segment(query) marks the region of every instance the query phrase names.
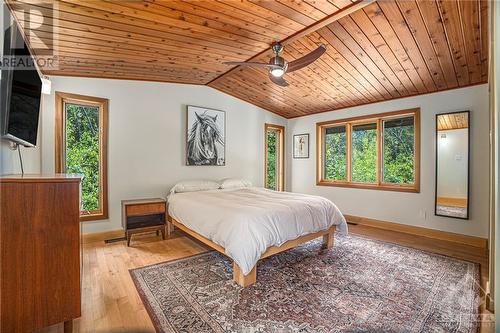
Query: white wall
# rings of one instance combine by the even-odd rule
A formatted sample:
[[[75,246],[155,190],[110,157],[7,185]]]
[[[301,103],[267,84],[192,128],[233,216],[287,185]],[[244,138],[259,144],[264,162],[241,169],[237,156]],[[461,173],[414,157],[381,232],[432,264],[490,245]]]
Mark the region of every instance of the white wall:
[[[19,160],[18,151],[11,149],[11,145],[8,141],[4,140],[0,140],[0,175],[15,174],[21,174],[21,169]],[[24,172],[27,174],[36,174],[40,173],[41,167],[40,160],[41,158],[40,147],[30,148],[21,147],[21,150],[23,161]],[[40,141],[40,136],[38,139],[38,144]]]
[[[489,168],[487,160],[489,145],[489,117],[488,110],[489,104],[488,85],[481,85],[472,87],[356,107],[289,120],[287,130],[288,146],[291,147],[293,133],[311,133],[311,154],[309,159],[292,159],[288,154],[288,183],[293,191],[321,195],[334,201],[343,213],[387,221],[482,237],[488,237],[488,195],[489,181],[488,172]],[[413,193],[320,186],[316,186],[316,156],[315,152],[316,132],[315,126],[316,122],[405,109],[421,107],[421,193]],[[463,110],[471,110],[471,173],[470,220],[463,220],[434,216],[435,142],[435,114]]]
[[[488,88],[484,85],[363,106],[289,120],[284,119],[257,107],[207,87],[177,84],[169,84],[114,80],[52,77],[53,94],[45,97],[42,121],[42,171],[54,172],[54,92],[59,91],[108,98],[110,102],[109,126],[109,150],[108,171],[110,220],[84,223],[84,232],[95,232],[120,228],[120,201],[124,199],[157,196],[164,196],[169,188],[176,182],[183,179],[208,178],[216,179],[231,176],[248,177],[254,184],[263,185],[263,123],[269,122],[287,126],[287,157],[286,184],[290,191],[322,195],[334,201],[344,213],[394,222],[483,237],[488,237],[488,164],[475,162],[483,159],[488,150]],[[404,109],[421,106],[421,194],[315,186],[315,123],[319,121]],[[471,110],[471,208],[469,221],[434,216],[435,113]],[[210,107],[226,111],[226,145],[227,165],[223,167],[185,167],[185,146],[186,108],[188,104]],[[291,159],[292,135],[298,133],[311,133],[310,159]]]
[[[452,130],[438,131],[438,182],[437,191],[438,197],[453,198],[467,198],[467,180],[468,176],[467,172],[468,160],[468,129],[456,129]]]
[[[252,105],[205,86],[117,80],[52,77],[52,95],[45,97],[42,124],[42,143],[43,147],[42,166],[44,172],[54,172],[54,149],[55,91],[95,96],[109,99],[109,135],[108,158],[109,220],[85,223],[83,232],[95,232],[121,228],[120,200],[146,197],[165,196],[168,190],[179,180],[200,178],[219,179],[225,177],[244,177],[250,179],[256,185],[263,186],[264,122],[286,125],[285,119]],[[185,166],[186,132],[186,108],[188,104],[208,107],[226,111],[226,166],[222,167]]]

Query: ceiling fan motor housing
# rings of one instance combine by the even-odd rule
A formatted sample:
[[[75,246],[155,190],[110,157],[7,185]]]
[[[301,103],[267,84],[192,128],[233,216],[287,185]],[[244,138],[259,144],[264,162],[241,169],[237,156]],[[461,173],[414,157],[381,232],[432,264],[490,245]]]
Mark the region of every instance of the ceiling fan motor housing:
[[[288,66],[287,63],[284,58],[277,55],[277,56],[271,58],[269,62],[269,64],[277,66],[280,66],[277,68],[270,68],[269,71],[270,74],[276,77],[280,77],[284,75],[286,71]]]
[[[275,56],[270,59],[269,64],[279,66],[283,68],[285,67],[286,63],[285,59],[283,57],[279,56]]]

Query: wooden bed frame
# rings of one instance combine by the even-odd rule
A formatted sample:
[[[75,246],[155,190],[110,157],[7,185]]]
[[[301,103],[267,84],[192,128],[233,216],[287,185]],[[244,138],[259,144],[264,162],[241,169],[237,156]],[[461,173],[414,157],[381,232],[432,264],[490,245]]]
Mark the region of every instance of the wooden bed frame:
[[[321,231],[305,235],[293,240],[288,241],[278,247],[274,246],[269,247],[262,255],[259,260],[290,249],[295,247],[301,244],[322,236],[323,238],[323,249],[328,249],[333,246],[334,238],[334,234],[336,227],[333,226],[328,229]],[[217,251],[225,255],[225,249],[221,246],[215,243],[187,227],[170,216],[168,216],[168,220],[173,226],[178,228],[192,237],[205,244]],[[256,274],[256,264],[248,275],[243,275],[243,274],[239,266],[233,261],[233,280],[239,285],[243,287],[249,286],[256,282],[257,277]],[[172,228],[167,228],[170,235],[170,233]]]

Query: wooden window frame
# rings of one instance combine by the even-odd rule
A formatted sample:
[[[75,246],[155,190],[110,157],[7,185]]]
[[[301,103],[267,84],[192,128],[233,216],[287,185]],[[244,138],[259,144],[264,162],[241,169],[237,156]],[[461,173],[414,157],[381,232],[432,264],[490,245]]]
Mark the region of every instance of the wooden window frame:
[[[265,123],[264,130],[264,187],[266,186],[267,176],[267,153],[268,145],[267,134],[268,130],[276,130],[279,134],[279,140],[280,144],[279,149],[279,160],[278,185],[278,191],[284,191],[285,187],[285,173],[284,166],[285,160],[284,156],[285,152],[285,127],[283,126],[273,124]]]
[[[65,173],[65,120],[66,116],[65,109],[65,104],[68,103],[93,106],[99,107],[99,132],[100,154],[99,162],[100,178],[100,204],[101,210],[88,212],[81,211],[80,216],[80,221],[90,221],[108,219],[108,190],[107,167],[107,160],[108,156],[107,152],[108,142],[108,107],[109,103],[108,99],[68,93],[56,92],[55,95],[56,106],[55,125],[55,171],[58,173]]]
[[[420,193],[420,108],[414,108],[403,110],[369,115],[335,120],[316,123],[316,168],[317,180],[316,185],[321,186],[331,186],[355,188]],[[383,144],[383,121],[401,118],[405,116],[414,116],[414,164],[415,180],[414,184],[395,184],[382,182],[383,172],[383,162],[382,158]],[[368,183],[352,182],[352,125],[367,124],[368,123],[377,123],[377,154],[376,183]],[[347,180],[328,180],[323,178],[324,172],[323,158],[324,150],[324,129],[336,126],[346,126],[346,152],[347,156],[346,160],[347,176]]]

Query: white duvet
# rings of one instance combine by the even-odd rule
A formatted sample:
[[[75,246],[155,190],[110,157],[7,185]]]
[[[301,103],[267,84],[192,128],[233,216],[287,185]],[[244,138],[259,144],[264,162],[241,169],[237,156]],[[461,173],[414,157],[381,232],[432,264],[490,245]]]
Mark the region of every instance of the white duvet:
[[[168,202],[168,209],[170,216],[186,226],[221,246],[225,248],[226,254],[235,261],[246,275],[250,272],[266,249],[271,246],[279,246],[289,240],[295,239],[303,235],[320,231],[335,225],[340,233],[347,233],[347,225],[343,216],[337,207],[329,200],[322,197],[288,192],[278,192],[260,188],[248,187],[235,189],[201,191],[170,194]]]

